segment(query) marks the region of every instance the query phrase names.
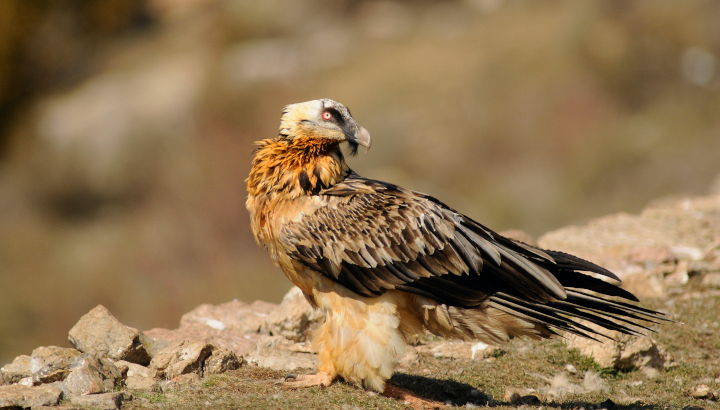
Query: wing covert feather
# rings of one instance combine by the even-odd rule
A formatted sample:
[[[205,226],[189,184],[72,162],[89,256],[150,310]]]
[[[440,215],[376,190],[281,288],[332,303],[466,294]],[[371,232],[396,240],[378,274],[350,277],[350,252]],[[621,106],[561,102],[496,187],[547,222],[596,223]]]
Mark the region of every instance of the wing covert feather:
[[[566,298],[564,287],[544,266],[554,264],[554,260],[544,252],[506,239],[507,243],[498,242],[493,232],[431,197],[378,181],[353,176],[341,183],[319,193],[323,205],[284,225],[280,231],[280,240],[291,257],[364,296],[376,296],[392,289],[401,289],[434,298],[440,302],[467,307],[477,306],[494,293],[508,290],[539,302]]]

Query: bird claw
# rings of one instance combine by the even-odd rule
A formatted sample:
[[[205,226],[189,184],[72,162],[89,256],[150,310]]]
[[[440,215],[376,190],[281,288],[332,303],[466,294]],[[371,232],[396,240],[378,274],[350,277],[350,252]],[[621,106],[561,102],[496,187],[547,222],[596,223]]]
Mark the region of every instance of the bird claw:
[[[282,384],[287,387],[292,388],[299,388],[317,386],[327,387],[332,383],[333,379],[329,374],[321,372],[315,374],[303,375],[288,374]]]

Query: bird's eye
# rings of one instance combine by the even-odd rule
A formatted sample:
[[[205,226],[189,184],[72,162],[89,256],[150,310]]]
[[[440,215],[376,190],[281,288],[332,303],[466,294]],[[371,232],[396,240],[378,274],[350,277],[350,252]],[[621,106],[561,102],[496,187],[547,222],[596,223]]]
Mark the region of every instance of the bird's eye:
[[[328,121],[332,119],[333,117],[333,115],[328,111],[324,111],[321,116],[322,116],[322,119]]]

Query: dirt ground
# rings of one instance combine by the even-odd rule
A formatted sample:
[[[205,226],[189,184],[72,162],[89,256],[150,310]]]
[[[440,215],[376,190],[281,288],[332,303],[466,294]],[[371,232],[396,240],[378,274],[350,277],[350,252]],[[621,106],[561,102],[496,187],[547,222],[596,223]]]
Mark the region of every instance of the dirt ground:
[[[693,398],[690,392],[696,385],[705,384],[716,393],[720,388],[720,334],[717,330],[717,314],[720,310],[720,291],[701,288],[699,278],[692,278],[685,293],[663,300],[646,300],[647,305],[668,313],[676,322],[660,325],[653,336],[671,357],[670,365],[656,374],[635,371],[621,372],[611,369],[603,369],[591,360],[566,347],[560,339],[537,342],[522,340],[514,341],[489,358],[478,360],[463,360],[435,357],[428,353],[419,354],[414,362],[401,368],[392,379],[392,383],[410,390],[423,397],[437,401],[439,407],[451,406],[507,408],[628,409],[720,408],[720,402]],[[408,408],[405,403],[368,392],[340,381],[327,388],[287,389],[279,384],[287,373],[248,365],[227,374],[211,376],[198,382],[180,385],[177,389],[163,393],[135,391],[133,400],[125,403],[123,408],[271,408],[286,409],[309,408]],[[590,392],[561,394],[554,398],[542,393],[530,393],[522,398],[509,398],[513,388],[546,392],[553,380],[564,374],[569,385],[582,384],[586,371],[596,372],[600,377],[600,388]],[[576,370],[574,374],[567,371],[568,367]]]

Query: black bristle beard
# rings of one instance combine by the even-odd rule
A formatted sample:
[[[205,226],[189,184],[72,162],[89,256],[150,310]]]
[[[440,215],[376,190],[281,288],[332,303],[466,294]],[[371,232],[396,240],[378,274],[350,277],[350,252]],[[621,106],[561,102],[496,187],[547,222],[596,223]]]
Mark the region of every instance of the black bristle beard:
[[[354,156],[357,155],[358,149],[359,144],[355,142],[351,141],[348,141],[350,155]]]

